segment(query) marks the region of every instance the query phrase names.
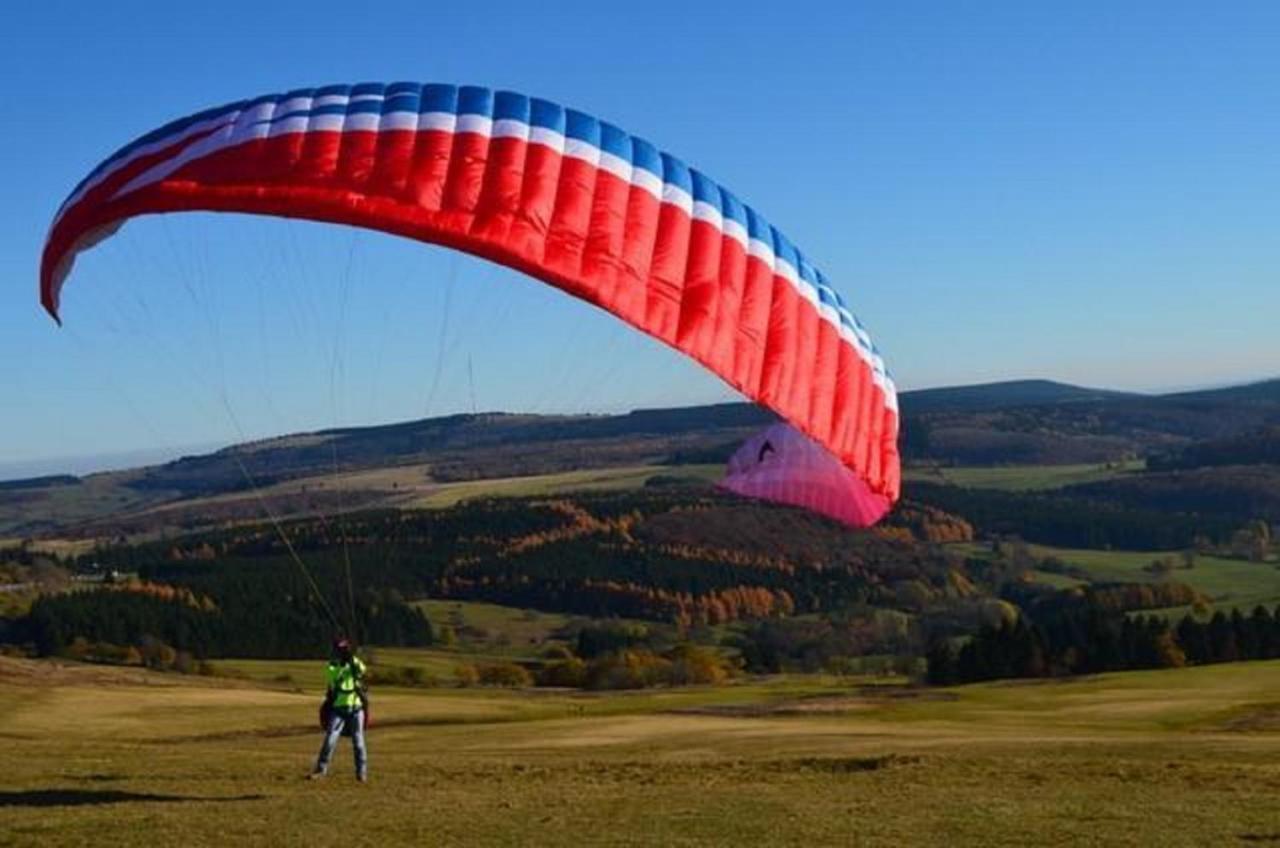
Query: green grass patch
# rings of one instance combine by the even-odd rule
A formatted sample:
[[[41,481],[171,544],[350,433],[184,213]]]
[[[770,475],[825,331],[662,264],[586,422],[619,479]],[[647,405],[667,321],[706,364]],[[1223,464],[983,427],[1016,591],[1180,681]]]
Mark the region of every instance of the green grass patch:
[[[1028,545],[1029,553],[1038,559],[1055,557],[1083,573],[1091,583],[1118,582],[1138,583],[1171,580],[1183,583],[1208,596],[1211,609],[1229,612],[1235,608],[1246,614],[1259,604],[1272,608],[1280,604],[1280,567],[1270,562],[1258,562],[1196,554],[1192,568],[1184,568],[1181,553],[1165,551],[1113,551],[1067,548],[1042,545]],[[1033,569],[1033,576],[1037,581],[1060,588],[1068,588],[1083,582],[1068,576]],[[965,556],[984,558],[992,556],[991,546],[981,543],[956,543],[946,547]],[[1166,575],[1155,574],[1144,569],[1156,559],[1172,559],[1177,567]],[[1188,606],[1150,612],[1177,618],[1192,611]]]
[[[1088,581],[1081,580],[1067,575],[1033,568],[1030,573],[1034,582],[1050,586],[1057,589],[1069,589],[1088,584]]]
[[[1047,490],[1110,479],[1143,470],[1145,464],[1142,460],[1121,463],[1057,465],[1018,465],[985,467],[913,468],[904,470],[904,479],[908,481],[939,483],[965,487],[1020,491]]]
[[[1197,554],[1192,569],[1178,567],[1167,575],[1169,579],[1184,583],[1208,596],[1214,609],[1230,610],[1237,607],[1247,614],[1259,603],[1272,608],[1280,603],[1280,570],[1274,563],[1260,563]],[[1171,557],[1181,566],[1180,554],[1166,552],[1098,551],[1033,545],[1030,550],[1037,557],[1054,556],[1085,571],[1094,582],[1153,582],[1164,578],[1144,570],[1153,560]],[[1179,616],[1189,610],[1180,609],[1165,611]]]
[[[295,660],[220,659],[212,662],[216,673],[261,683],[320,692],[325,684],[325,659]],[[476,661],[477,656],[463,656],[453,651],[416,648],[375,647],[362,650],[361,655],[376,670],[380,667],[417,668],[444,685],[452,685],[454,681],[454,670],[460,663]]]
[[[454,634],[456,651],[479,652],[511,656],[534,656],[554,640],[554,634],[568,623],[570,616],[479,602],[448,600],[424,600],[412,604],[425,613],[439,635],[443,627],[448,627]]]
[[[551,474],[506,478],[498,478],[442,484],[431,493],[412,502],[409,506],[421,508],[446,508],[465,500],[484,497],[533,497],[583,491],[611,491],[640,488],[654,476],[691,477],[711,482],[723,475],[723,465],[647,465],[629,467],[583,470]]]
[[[1209,596],[1216,605],[1225,607],[1280,602],[1280,570],[1272,564],[1209,556],[1196,555],[1192,569],[1177,568],[1169,574],[1169,578],[1185,583]],[[1032,546],[1035,555],[1054,555],[1068,563],[1083,568],[1095,581],[1115,581],[1142,582],[1162,579],[1143,569],[1156,559],[1171,556],[1180,562],[1176,554],[1156,552],[1140,552],[1096,551]]]
[[[93,520],[117,513],[139,509],[167,497],[169,493],[139,492],[121,484],[119,475],[88,475],[79,484],[18,491],[10,494],[26,493],[28,497],[8,497],[0,501],[0,533],[9,534],[33,524],[37,525],[55,519],[61,523]],[[37,543],[37,547],[59,553],[84,551],[85,543],[60,546],[56,543]]]

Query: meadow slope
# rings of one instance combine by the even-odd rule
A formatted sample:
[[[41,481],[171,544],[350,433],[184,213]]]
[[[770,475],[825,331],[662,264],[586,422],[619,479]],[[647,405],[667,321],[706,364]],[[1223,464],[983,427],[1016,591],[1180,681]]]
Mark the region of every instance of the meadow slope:
[[[7,763],[0,773],[0,844],[275,844],[594,845],[1038,844],[1198,845],[1280,841],[1280,764],[1280,662],[1111,675],[1061,682],[994,684],[935,691],[814,677],[774,678],[715,688],[604,695],[445,689],[379,691],[375,701],[378,725],[371,733],[373,781],[363,786],[352,780],[345,742],[330,779],[317,784],[302,780],[319,739],[312,727],[317,693],[304,688],[0,658],[0,698]]]

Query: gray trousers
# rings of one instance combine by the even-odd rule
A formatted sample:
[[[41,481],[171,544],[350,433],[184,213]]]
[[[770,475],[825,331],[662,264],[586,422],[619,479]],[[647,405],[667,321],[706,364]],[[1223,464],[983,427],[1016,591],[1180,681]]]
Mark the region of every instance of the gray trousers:
[[[339,739],[347,723],[351,722],[355,769],[358,777],[363,778],[367,775],[367,752],[364,733],[364,709],[352,711],[334,709],[331,714],[325,737],[315,767],[317,773],[326,773],[331,759]]]

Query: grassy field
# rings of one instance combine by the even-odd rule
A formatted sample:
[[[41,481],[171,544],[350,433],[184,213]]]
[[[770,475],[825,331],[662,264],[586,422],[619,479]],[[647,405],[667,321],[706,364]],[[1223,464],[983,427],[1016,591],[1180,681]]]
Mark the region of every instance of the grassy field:
[[[1178,567],[1165,578],[1143,570],[1155,559],[1171,558],[1181,567],[1181,556],[1175,552],[1111,551],[1064,548],[1040,545],[1028,545],[1031,554],[1038,558],[1053,556],[1083,571],[1091,582],[1151,582],[1167,579],[1185,583],[1210,597],[1212,608],[1227,611],[1237,607],[1247,615],[1258,603],[1272,608],[1280,603],[1280,567],[1274,562],[1261,563],[1203,555],[1196,555],[1193,569]],[[1037,579],[1060,589],[1082,582],[1067,576],[1035,571]],[[951,546],[955,550],[968,554],[982,556],[990,552],[988,546],[968,543]],[[1185,614],[1190,609],[1179,607],[1159,612],[1178,616]]]
[[[151,512],[161,512],[240,502],[260,497],[267,498],[311,492],[375,490],[385,492],[389,501],[400,502],[417,495],[425,495],[436,489],[437,485],[430,478],[430,466],[425,464],[406,465],[327,474],[320,474],[291,479],[259,487],[254,493],[233,492],[181,500],[155,508]]]
[[[297,494],[306,491],[380,491],[386,494],[387,504],[408,508],[444,508],[475,497],[519,497],[548,495],[574,491],[612,490],[638,488],[655,475],[669,474],[715,480],[724,472],[722,465],[692,465],[684,466],[648,465],[593,469],[547,474],[446,483],[434,481],[430,476],[430,465],[418,464],[299,478],[263,487],[256,494],[232,493],[182,501],[161,507],[154,511],[161,511],[243,501],[251,497]]]
[[[89,475],[78,485],[42,489],[25,497],[0,498],[0,550],[19,544],[18,529],[53,519],[64,525],[105,519],[109,516],[146,527],[129,533],[138,538],[151,538],[163,530],[200,525],[196,517],[205,516],[210,524],[262,519],[261,498],[272,499],[279,517],[310,514],[316,510],[278,499],[345,492],[360,494],[360,507],[445,508],[471,498],[543,496],[579,491],[604,491],[640,488],[653,476],[664,475],[694,478],[712,482],[723,476],[723,465],[641,465],[440,484],[430,477],[430,464],[416,464],[309,476],[263,486],[253,492],[241,491],[176,500],[172,492],[139,493],[121,484],[121,474]],[[82,553],[92,547],[93,540],[40,540],[35,548],[62,555]],[[238,509],[244,514],[234,519],[227,516]]]
[[[437,629],[447,626],[454,631],[456,641],[452,646],[428,649],[381,647],[371,649],[367,657],[374,666],[420,669],[431,683],[448,686],[455,684],[458,665],[536,659],[550,646],[563,643],[555,636],[571,620],[571,616],[473,601],[423,600],[413,604],[425,613]],[[222,659],[213,663],[219,673],[286,689],[302,687],[317,688],[323,686],[323,666],[311,660],[274,660]]]
[[[662,475],[696,478],[711,482],[723,475],[723,465],[647,465],[584,470],[549,474],[443,483],[432,480],[429,465],[419,464],[306,477],[265,486],[253,492],[234,492],[168,502],[134,511],[122,509],[133,521],[144,517],[155,525],[148,532],[134,535],[140,538],[154,537],[161,528],[202,514],[202,509],[213,515],[218,510],[241,508],[248,517],[237,520],[261,521],[261,499],[346,492],[361,493],[360,509],[376,507],[414,509],[446,508],[473,498],[547,496],[579,491],[605,491],[641,488],[652,477]],[[285,507],[276,502],[277,517],[308,515],[317,511],[309,507]],[[77,518],[101,517],[97,514],[73,514]],[[4,515],[0,513],[0,529],[4,528]],[[225,524],[226,519],[208,519]]]
[[[59,557],[77,556],[92,551],[96,540],[39,539],[8,539],[0,538],[0,555],[7,551],[16,550],[25,545],[32,552],[38,554],[47,554]]]
[[[318,693],[142,672],[0,659],[0,700],[6,756],[0,782],[0,843],[16,845],[123,844],[231,844],[632,845],[1033,844],[1201,845],[1279,841],[1280,662],[1112,675],[1060,683],[986,685],[925,691],[819,678],[770,679],[717,688],[607,695],[443,689],[375,692],[376,725],[370,734],[372,783],[353,781],[345,741],[328,781],[302,781],[319,740],[312,726]]]
[[[640,466],[586,470],[540,475],[437,484],[433,491],[406,504],[410,508],[441,508],[451,506],[465,500],[480,497],[518,497],[541,496],[577,491],[606,491],[640,488],[651,477],[662,475],[700,478],[711,482],[723,475],[723,465],[684,465],[680,466],[646,465]]]
[[[464,652],[456,650],[445,650],[382,647],[370,649],[366,657],[376,667],[419,669],[438,685],[454,685],[455,671],[460,664],[488,662],[509,662],[513,660],[513,654],[501,653]],[[322,689],[324,684],[324,664],[313,660],[274,660],[225,659],[213,661],[217,673],[290,690],[299,688]]]
[[[1208,556],[1197,556],[1192,569],[1179,568],[1170,573],[1169,578],[1184,583],[1210,596],[1212,608],[1227,610],[1238,608],[1247,615],[1259,603],[1273,608],[1280,603],[1280,569],[1273,563],[1259,563]],[[1154,560],[1170,554],[1151,552],[1129,552],[1064,549],[1032,545],[1032,552],[1038,556],[1054,555],[1068,563],[1084,569],[1094,581],[1144,582],[1160,579],[1142,569]],[[1189,610],[1177,608],[1165,612],[1179,616]]]
[[[438,627],[447,626],[453,630],[460,650],[476,650],[487,653],[518,655],[530,655],[538,653],[571,618],[566,615],[515,608],[480,602],[449,600],[425,600],[413,603]]]
[[[1031,574],[1036,582],[1050,586],[1057,589],[1067,589],[1088,584],[1089,581],[1075,578],[1070,576],[1036,569],[1032,569]]]
[[[40,525],[55,517],[59,522],[88,521],[115,513],[139,509],[155,501],[160,495],[139,492],[122,485],[116,475],[89,475],[78,485],[48,487],[29,492],[26,497],[17,497],[18,492],[0,499],[0,534],[15,536],[28,534],[22,529],[32,525]]]
[[[930,482],[968,487],[1017,491],[1046,490],[1109,479],[1142,470],[1145,464],[1142,460],[1109,464],[1042,465],[938,468],[904,468],[905,481]]]

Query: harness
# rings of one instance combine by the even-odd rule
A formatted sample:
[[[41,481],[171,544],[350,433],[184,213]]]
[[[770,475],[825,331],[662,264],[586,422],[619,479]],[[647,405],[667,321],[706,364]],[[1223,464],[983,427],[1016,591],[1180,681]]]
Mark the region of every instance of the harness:
[[[353,711],[363,708],[367,703],[367,688],[364,684],[364,675],[360,667],[353,659],[345,662],[339,669],[338,680],[335,684],[333,695],[336,701],[337,696],[350,692],[354,693],[358,701],[358,705],[353,708],[351,706],[335,707],[339,709]],[[339,688],[347,677],[352,681],[352,689]]]
[[[354,685],[353,691],[358,699],[357,705],[338,707],[334,702],[339,691],[336,687],[329,688],[320,709],[320,724],[322,729],[328,729],[331,714],[337,713],[348,719],[363,710],[363,724],[366,729],[371,725],[371,714],[367,688],[364,684],[364,675],[352,658],[340,667],[340,681],[342,672],[346,671]],[[345,720],[341,735],[351,737],[354,729],[351,721]]]

